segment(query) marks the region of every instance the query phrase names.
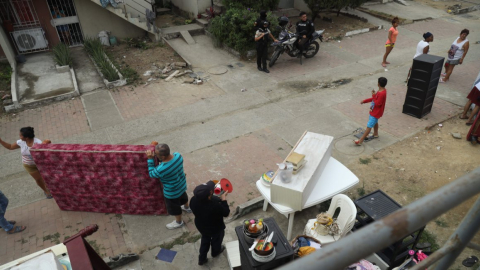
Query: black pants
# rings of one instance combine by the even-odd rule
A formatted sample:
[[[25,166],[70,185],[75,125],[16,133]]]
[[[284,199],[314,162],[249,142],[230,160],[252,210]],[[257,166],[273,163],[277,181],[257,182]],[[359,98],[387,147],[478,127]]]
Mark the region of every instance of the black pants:
[[[299,39],[297,45],[298,43],[298,47],[302,53],[303,52],[305,51],[306,44],[309,39],[308,40],[308,36],[307,38],[303,38]]]
[[[265,43],[263,43],[257,42],[256,48],[257,50],[257,67],[265,69],[267,69],[267,64],[266,62],[268,54],[268,45]]]
[[[216,234],[202,234],[200,248],[199,253],[199,261],[204,261],[207,259],[207,255],[211,245],[212,249],[212,252],[211,250],[212,257],[217,255],[220,253],[221,247],[225,233],[226,232],[223,230]]]

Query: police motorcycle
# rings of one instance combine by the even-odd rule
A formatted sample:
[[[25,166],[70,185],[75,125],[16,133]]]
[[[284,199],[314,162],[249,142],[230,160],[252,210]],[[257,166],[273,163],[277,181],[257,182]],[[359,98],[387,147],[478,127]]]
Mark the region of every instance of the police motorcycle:
[[[280,55],[286,52],[289,56],[294,57],[299,57],[300,51],[297,46],[297,41],[299,36],[303,35],[305,33],[294,33],[289,30],[292,26],[287,27],[289,20],[287,17],[283,16],[278,19],[279,23],[279,30],[281,30],[278,38],[278,42],[271,43],[275,48],[273,53],[270,59],[269,66],[272,67],[278,59]],[[311,38],[307,42],[303,55],[306,58],[311,58],[315,56],[319,50],[320,46],[316,40],[318,39],[323,42],[323,34],[325,30],[318,30],[313,33]],[[301,54],[300,56],[300,63],[302,64]]]

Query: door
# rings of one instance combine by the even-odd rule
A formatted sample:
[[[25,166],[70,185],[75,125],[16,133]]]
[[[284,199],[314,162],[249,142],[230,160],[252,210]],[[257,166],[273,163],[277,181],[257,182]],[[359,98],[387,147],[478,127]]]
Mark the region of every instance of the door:
[[[72,47],[77,46],[83,44],[83,36],[76,10],[73,0],[46,0],[52,17],[51,23],[56,29],[58,35],[61,42],[68,45]]]
[[[279,5],[278,7],[281,8],[294,8],[294,0],[280,0]]]

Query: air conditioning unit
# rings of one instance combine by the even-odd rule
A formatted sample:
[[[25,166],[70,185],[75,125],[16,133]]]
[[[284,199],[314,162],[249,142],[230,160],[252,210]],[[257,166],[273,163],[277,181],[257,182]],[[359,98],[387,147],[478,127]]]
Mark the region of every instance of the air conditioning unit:
[[[34,28],[30,29],[26,29],[14,31],[12,34],[15,42],[19,51],[19,52],[23,52],[43,49],[48,47],[48,42],[45,37],[44,32],[42,28]]]

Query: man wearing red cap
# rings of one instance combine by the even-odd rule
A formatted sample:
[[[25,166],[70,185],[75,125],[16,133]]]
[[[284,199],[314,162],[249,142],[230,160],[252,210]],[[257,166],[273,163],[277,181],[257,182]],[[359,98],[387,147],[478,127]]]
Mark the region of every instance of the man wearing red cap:
[[[212,180],[196,187],[193,192],[194,196],[190,199],[190,208],[195,216],[195,225],[202,236],[199,253],[199,259],[198,264],[201,265],[205,264],[208,260],[207,255],[211,245],[212,248],[212,257],[216,257],[222,253],[225,249],[222,243],[225,233],[225,226],[223,218],[229,216],[230,210],[226,198],[226,192],[221,195],[220,198],[213,196],[215,184]]]

